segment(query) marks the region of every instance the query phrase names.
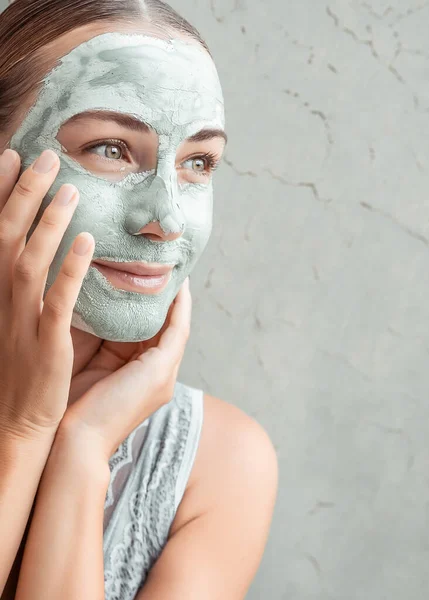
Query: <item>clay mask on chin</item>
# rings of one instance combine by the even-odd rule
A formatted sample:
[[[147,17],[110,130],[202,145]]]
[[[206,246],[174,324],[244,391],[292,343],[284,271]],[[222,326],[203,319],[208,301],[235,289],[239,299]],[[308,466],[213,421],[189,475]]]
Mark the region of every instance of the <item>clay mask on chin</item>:
[[[137,34],[107,33],[93,38],[77,47],[61,59],[61,63],[47,75],[38,98],[9,145],[21,155],[23,169],[27,168],[44,149],[51,148],[59,154],[61,165],[60,172],[44,201],[33,225],[32,232],[42,213],[62,184],[71,182],[80,190],[80,201],[49,271],[46,292],[53,283],[66,254],[79,232],[88,231],[96,238],[94,258],[118,262],[139,261],[176,264],[166,289],[157,294],[148,295],[116,289],[95,267],[90,267],[82,286],[74,311],[72,325],[106,340],[117,341],[142,341],[152,338],[162,327],[170,305],[207,244],[212,228],[212,183],[178,185],[175,163],[177,147],[186,139],[203,128],[224,128],[223,97],[216,69],[209,55],[196,44],[174,39],[166,41]],[[157,169],[143,173],[131,173],[119,181],[108,181],[88,171],[66,153],[56,138],[61,125],[73,116],[88,110],[105,110],[129,114],[145,123],[157,133],[159,140]],[[147,224],[157,220],[165,233],[184,232],[174,241],[153,241],[137,233]]]

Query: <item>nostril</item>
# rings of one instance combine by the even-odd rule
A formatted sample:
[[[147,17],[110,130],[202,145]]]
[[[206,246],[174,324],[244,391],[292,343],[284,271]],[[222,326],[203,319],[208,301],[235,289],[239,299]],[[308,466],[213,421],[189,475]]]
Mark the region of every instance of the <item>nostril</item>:
[[[142,234],[144,237],[152,241],[162,241],[163,238],[161,236],[151,233],[145,233],[147,234]]]

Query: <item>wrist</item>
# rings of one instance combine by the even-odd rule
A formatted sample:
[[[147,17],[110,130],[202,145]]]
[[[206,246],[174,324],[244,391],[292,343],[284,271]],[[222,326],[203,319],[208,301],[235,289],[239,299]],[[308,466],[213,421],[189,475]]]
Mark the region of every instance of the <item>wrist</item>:
[[[25,445],[31,445],[35,443],[47,444],[48,443],[53,443],[58,427],[59,426],[45,427],[40,427],[31,423],[18,422],[12,423],[9,418],[2,413],[0,413],[0,436],[4,439],[17,443]]]
[[[62,468],[77,476],[87,476],[92,480],[96,480],[107,489],[110,479],[110,471],[108,459],[101,450],[100,446],[92,436],[82,428],[72,426],[67,423],[61,423],[51,450],[49,462],[56,465],[60,464]]]
[[[114,442],[97,427],[92,426],[78,416],[77,417],[71,409],[67,411],[60,424],[57,435],[63,437],[67,440],[80,440],[80,444],[91,449],[92,453],[108,463],[110,458],[113,454],[119,443]]]
[[[38,464],[40,468],[39,477],[43,468],[47,461],[55,439],[55,431],[50,433],[46,432],[31,436],[19,430],[6,427],[4,422],[0,421],[0,471],[3,475],[10,470],[20,469],[20,465],[26,465],[26,469],[30,469],[36,473]]]

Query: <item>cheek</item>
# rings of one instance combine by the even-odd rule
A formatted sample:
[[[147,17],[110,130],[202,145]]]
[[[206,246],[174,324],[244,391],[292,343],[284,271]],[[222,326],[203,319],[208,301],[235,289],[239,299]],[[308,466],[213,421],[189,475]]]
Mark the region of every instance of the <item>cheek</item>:
[[[93,234],[97,232],[98,228],[102,230],[105,223],[113,223],[115,220],[115,210],[118,206],[118,199],[113,188],[109,188],[104,181],[100,181],[85,174],[76,171],[69,166],[63,163],[59,174],[49,194],[54,195],[61,186],[66,183],[71,183],[79,190],[79,201],[70,224],[70,228],[81,231],[88,231]]]
[[[206,190],[197,194],[193,193],[191,197],[183,199],[181,206],[186,218],[186,227],[183,238],[190,244],[191,252],[193,257],[190,264],[191,268],[199,259],[206,247],[212,231],[213,217],[213,207],[212,194]]]
[[[205,188],[193,188],[189,187],[187,191],[182,195],[181,202],[182,209],[185,215],[187,224],[187,228],[192,229],[196,234],[199,230],[203,234],[210,234],[212,226],[213,216],[213,198],[212,185]]]

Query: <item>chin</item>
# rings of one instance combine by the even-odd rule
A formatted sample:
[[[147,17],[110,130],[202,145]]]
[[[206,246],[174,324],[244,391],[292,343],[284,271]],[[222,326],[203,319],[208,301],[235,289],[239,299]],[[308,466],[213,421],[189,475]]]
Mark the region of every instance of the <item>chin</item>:
[[[142,342],[150,339],[157,335],[163,326],[167,315],[168,310],[165,314],[156,314],[149,317],[137,319],[130,314],[127,319],[116,319],[111,315],[106,315],[107,318],[101,321],[94,322],[89,318],[85,318],[80,314],[74,311],[73,315],[71,325],[76,328],[91,334],[101,339],[114,342]]]

